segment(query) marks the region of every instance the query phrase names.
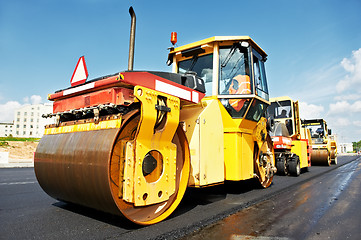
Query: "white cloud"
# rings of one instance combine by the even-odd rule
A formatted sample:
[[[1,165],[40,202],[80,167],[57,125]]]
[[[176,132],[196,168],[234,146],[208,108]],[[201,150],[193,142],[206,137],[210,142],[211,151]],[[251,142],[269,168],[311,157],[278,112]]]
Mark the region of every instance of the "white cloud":
[[[38,104],[42,103],[42,97],[38,95],[32,95],[30,98],[27,96],[23,98],[24,103],[31,104]]]
[[[336,118],[332,123],[332,125],[341,127],[345,127],[351,125],[351,123],[349,119],[348,118],[338,117],[340,118]]]
[[[345,101],[343,100],[349,101],[353,101],[357,100],[361,98],[361,95],[359,94],[349,94],[345,95],[336,96],[333,98],[337,101]]]
[[[32,104],[38,104],[42,103],[42,99],[41,96],[37,95],[33,95],[29,98],[30,97],[26,97],[22,100],[25,102],[22,104],[17,101],[9,101],[4,104],[0,104],[0,122],[13,122],[14,120],[14,111],[18,109],[25,105]]]
[[[348,74],[342,79],[338,82],[336,86],[337,92],[342,92],[348,89],[359,89],[359,84],[361,84],[361,47],[360,49],[353,51],[352,54],[351,58],[345,58],[341,61],[341,65]]]
[[[361,127],[361,121],[353,121],[353,123],[352,121],[353,125],[358,126],[356,127]]]
[[[10,101],[4,104],[0,104],[0,122],[13,122],[14,115],[14,111],[22,106],[19,102],[15,101]]]
[[[346,113],[356,113],[361,112],[361,100],[359,100],[352,103],[347,102],[349,101],[340,101],[333,104],[332,102],[329,106],[329,114],[336,115]]]
[[[340,101],[338,102],[329,104],[329,114],[338,114],[343,113],[349,111],[350,107],[350,104],[346,101]]]
[[[305,102],[300,102],[299,105],[300,111],[300,115],[301,119],[307,119],[322,118],[324,110],[324,107],[321,105],[309,104]]]
[[[32,104],[38,104],[42,103],[42,97],[38,95],[33,95],[30,97],[31,103]]]

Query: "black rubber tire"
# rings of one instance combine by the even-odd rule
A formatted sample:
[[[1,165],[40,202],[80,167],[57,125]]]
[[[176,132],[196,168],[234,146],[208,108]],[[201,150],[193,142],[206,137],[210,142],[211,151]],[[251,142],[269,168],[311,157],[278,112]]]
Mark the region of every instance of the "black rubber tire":
[[[288,162],[288,168],[290,175],[295,176],[299,176],[301,172],[299,157],[297,156],[293,156],[295,157],[290,158]]]
[[[286,160],[285,156],[282,156],[278,158],[277,157],[276,162],[277,174],[283,176],[288,174],[287,166],[286,161]]]

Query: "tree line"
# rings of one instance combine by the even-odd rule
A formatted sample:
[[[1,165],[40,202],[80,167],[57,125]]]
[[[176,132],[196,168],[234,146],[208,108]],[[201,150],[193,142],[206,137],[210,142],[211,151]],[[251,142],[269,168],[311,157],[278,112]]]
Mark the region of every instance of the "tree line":
[[[361,149],[361,140],[357,142],[353,142],[353,151],[356,152],[360,151]]]

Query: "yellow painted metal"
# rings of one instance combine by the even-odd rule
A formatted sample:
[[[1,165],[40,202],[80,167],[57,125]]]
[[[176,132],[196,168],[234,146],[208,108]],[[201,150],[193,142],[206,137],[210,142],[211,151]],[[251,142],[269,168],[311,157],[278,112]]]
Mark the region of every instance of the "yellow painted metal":
[[[254,177],[254,164],[253,160],[254,150],[254,143],[253,136],[250,134],[239,132],[228,132],[224,134],[225,144],[224,152],[225,172],[225,180],[237,181],[242,180],[249,179]]]
[[[307,144],[305,141],[301,140],[293,140],[292,143],[291,152],[296,154],[299,158],[300,162],[300,168],[308,167],[307,149]]]
[[[249,179],[254,177],[254,165],[253,160],[254,156],[254,149],[253,130],[258,123],[244,119],[233,119],[225,109],[219,101],[219,106],[221,110],[222,120],[223,118],[224,138],[224,144],[225,180],[229,180],[236,181],[242,180]]]
[[[180,103],[179,98],[155,91],[144,87],[136,86],[134,90],[134,95],[141,103],[141,117],[135,140],[126,143],[126,156],[124,169],[125,183],[123,189],[123,196],[125,200],[134,203],[135,206],[143,206],[157,203],[165,201],[175,192],[176,170],[176,158],[177,150],[176,145],[171,142],[179,123],[179,113]],[[143,173],[143,167],[142,169],[143,160],[150,151],[158,151],[161,157],[163,164],[158,164],[157,167],[163,166],[162,172],[158,179],[154,179],[151,181],[147,180]],[[170,108],[170,112],[166,113],[166,122],[161,129],[155,129],[157,118],[157,111],[155,107],[158,103],[160,97],[166,100],[166,106]]]
[[[229,44],[229,42],[240,41],[248,41],[255,47],[264,55],[267,56],[263,49],[248,36],[214,36],[209,38],[192,43],[176,48],[172,51],[169,53],[172,54],[186,50],[201,46],[201,47],[205,49],[206,48],[215,42],[220,42],[225,44]]]
[[[119,189],[120,192],[122,190],[122,193],[119,193],[119,196],[122,196],[125,201],[132,203],[134,202],[134,171],[136,163],[136,161],[134,149],[134,141],[129,141],[126,143],[125,154],[125,159],[123,179],[122,178],[118,179],[121,181],[118,183],[124,183],[122,184],[122,188],[123,189]]]
[[[253,178],[257,173],[254,167],[258,157],[256,157],[255,148],[255,142],[260,150],[261,149],[268,135],[266,127],[266,119],[262,118],[257,122],[251,121],[243,118],[241,119],[232,118],[220,103],[219,103],[221,110],[223,122],[225,143],[224,144],[225,148],[224,152],[225,154],[224,158],[225,164],[225,179],[235,181]],[[272,156],[272,163],[274,167],[274,159]],[[270,155],[273,155],[273,151],[270,150]],[[262,175],[262,170],[258,173]]]
[[[182,109],[180,119],[183,124],[189,144],[191,155],[191,175],[189,181],[189,186],[199,187],[219,183],[224,181],[224,145],[223,134],[222,119],[219,107],[218,100],[214,99],[202,100],[202,104]]]
[[[147,221],[145,225],[157,223],[163,220],[176,210],[176,208],[180,203],[186,190],[189,177],[190,169],[190,155],[187,140],[185,135],[183,131],[178,128],[176,136],[177,136],[176,140],[180,147],[177,150],[177,154],[181,155],[183,159],[178,162],[183,162],[182,166],[177,164],[177,172],[179,172],[179,176],[176,182],[178,189],[173,198],[173,202],[169,208],[162,214],[155,218]],[[160,209],[166,205],[163,204],[156,209],[156,214]],[[183,152],[179,149],[182,145],[184,147]]]
[[[202,100],[200,104],[191,106],[187,106],[181,110],[181,115],[180,120],[183,124],[187,138],[189,142],[191,157],[191,174],[189,182],[189,186],[197,187],[216,184],[226,180],[238,181],[253,178],[255,173],[254,164],[255,141],[257,143],[260,150],[267,136],[266,123],[266,119],[262,118],[258,123],[256,122],[244,119],[232,119],[231,117],[217,98],[208,97]]]
[[[253,138],[256,143],[257,143],[259,148],[261,148],[262,145],[266,138],[268,134],[266,127],[267,123],[267,121],[265,118],[261,118],[257,124],[253,131]]]
[[[337,156],[337,147],[336,142],[335,140],[331,140],[330,142],[331,148],[331,159],[335,159]]]
[[[91,123],[80,123],[72,125],[67,126],[51,127],[45,129],[44,134],[45,135],[58,134],[74,132],[82,132],[87,131],[102,130],[107,129],[120,128],[122,121],[121,117],[120,116],[118,117],[120,118],[111,120],[99,121],[99,123],[89,122]]]

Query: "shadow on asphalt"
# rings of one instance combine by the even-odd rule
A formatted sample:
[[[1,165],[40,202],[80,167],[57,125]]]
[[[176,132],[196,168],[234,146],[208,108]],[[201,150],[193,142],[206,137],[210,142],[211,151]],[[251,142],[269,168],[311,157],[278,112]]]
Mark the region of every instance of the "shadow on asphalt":
[[[201,188],[187,188],[186,192],[180,204],[174,212],[168,218],[170,219],[190,211],[200,205],[205,205],[224,200],[228,194],[241,194],[260,188],[260,185],[256,179],[248,180],[237,182],[228,181],[224,184]],[[140,226],[133,223],[121,216],[117,216],[90,208],[83,206],[71,203],[59,201],[53,204],[53,206],[78,214],[115,226],[130,230],[142,229],[145,226]]]
[[[129,230],[136,230],[141,228],[144,226],[137,225],[124,217],[110,214],[111,213],[107,213],[90,208],[75,204],[66,202],[62,202],[60,201],[53,204],[52,205],[59,208],[78,214],[106,223],[111,225]]]
[[[226,199],[228,194],[235,195],[242,194],[253,190],[261,188],[261,187],[257,179],[252,179],[248,180],[240,181],[238,182],[228,181],[223,184],[201,188],[187,188],[185,195],[177,209],[171,214],[170,219],[183,214],[195,208],[200,205],[206,205]]]

